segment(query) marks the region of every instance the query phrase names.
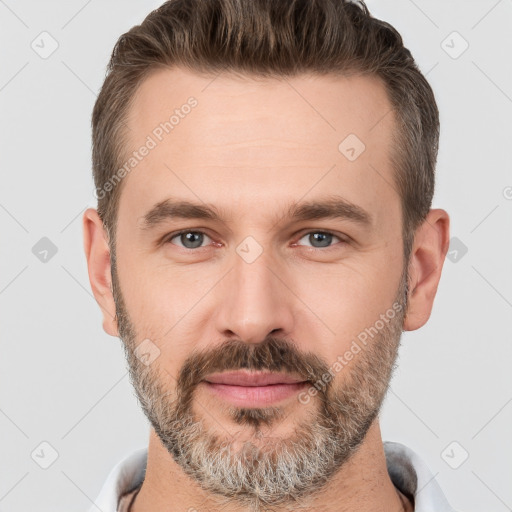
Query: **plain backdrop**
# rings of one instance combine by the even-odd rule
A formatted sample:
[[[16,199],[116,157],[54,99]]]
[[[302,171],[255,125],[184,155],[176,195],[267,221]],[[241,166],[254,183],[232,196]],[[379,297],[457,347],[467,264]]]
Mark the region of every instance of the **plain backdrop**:
[[[85,511],[96,497],[110,469],[131,450],[147,445],[149,428],[129,382],[121,341],[102,332],[100,311],[90,290],[82,242],[81,220],[84,209],[95,204],[91,168],[90,117],[112,48],[118,37],[159,5],[159,1],[112,0],[28,1],[0,0],[0,127],[2,184],[0,195],[1,256],[0,307],[2,326],[0,367],[0,512],[52,511]],[[406,443],[423,457],[454,508],[464,512],[512,511],[512,346],[512,156],[512,0],[368,0],[371,13],[396,27],[435,91],[441,116],[441,136],[434,207],[443,207],[450,213],[452,243],[430,320],[424,328],[403,335],[398,368],[380,417],[384,439]]]

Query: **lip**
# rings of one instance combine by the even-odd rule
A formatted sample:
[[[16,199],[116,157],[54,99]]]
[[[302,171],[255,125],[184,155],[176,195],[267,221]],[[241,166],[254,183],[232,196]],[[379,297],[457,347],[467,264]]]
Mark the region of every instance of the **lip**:
[[[306,387],[309,383],[299,377],[285,374],[262,372],[226,372],[209,376],[202,382],[211,393],[222,399],[226,400],[239,407],[265,407],[293,396]]]
[[[307,382],[302,378],[287,374],[280,373],[260,372],[250,372],[236,371],[234,372],[225,372],[211,375],[203,379],[207,382],[214,384],[221,384],[233,386],[242,386],[249,387],[266,386],[280,384],[294,384]]]

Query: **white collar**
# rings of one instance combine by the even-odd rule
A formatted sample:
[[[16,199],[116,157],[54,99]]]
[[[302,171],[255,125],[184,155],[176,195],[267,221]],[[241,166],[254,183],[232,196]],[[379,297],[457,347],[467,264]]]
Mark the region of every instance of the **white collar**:
[[[403,444],[388,441],[383,443],[389,473],[394,485],[403,493],[410,496],[414,496],[415,504],[415,512],[455,512],[448,503],[442,491],[430,470],[419,456],[412,450]],[[147,461],[148,448],[144,447],[134,451],[117,463],[110,472],[100,492],[93,505],[88,512],[117,512],[118,503],[122,495],[140,486],[144,479]]]

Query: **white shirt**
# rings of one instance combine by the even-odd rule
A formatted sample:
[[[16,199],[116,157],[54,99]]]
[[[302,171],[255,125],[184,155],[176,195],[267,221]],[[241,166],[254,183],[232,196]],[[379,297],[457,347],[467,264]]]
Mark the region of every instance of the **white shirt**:
[[[420,457],[413,451],[405,445],[394,442],[383,442],[389,474],[394,485],[404,494],[414,496],[415,500],[415,512],[455,512],[455,510],[450,506],[437,482],[429,469]],[[93,506],[87,512],[117,512],[119,501],[122,495],[140,486],[144,479],[147,461],[148,448],[144,447],[131,453],[123,459],[111,470]]]

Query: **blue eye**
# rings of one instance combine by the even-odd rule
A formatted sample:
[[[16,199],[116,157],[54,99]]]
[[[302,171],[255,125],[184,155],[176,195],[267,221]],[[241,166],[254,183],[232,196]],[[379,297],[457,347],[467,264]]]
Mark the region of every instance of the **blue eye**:
[[[203,247],[204,242],[212,239],[202,231],[188,230],[182,230],[182,231],[175,233],[166,239],[164,243],[173,243],[173,244],[186,249],[195,249]],[[335,243],[345,241],[338,236],[328,231],[310,231],[302,236],[299,241],[307,238],[310,244],[309,247],[312,247],[316,249],[329,248]],[[176,238],[179,243],[173,242]]]
[[[202,246],[205,238],[209,238],[206,234],[200,231],[185,230],[175,234],[171,237],[167,239],[167,242],[170,242],[176,238],[182,243],[180,244],[174,244],[188,249],[194,249]]]
[[[301,240],[307,237],[310,242],[312,243],[312,247],[317,248],[321,248],[328,247],[332,245],[333,238],[339,241],[343,241],[340,238],[332,233],[324,231],[312,231],[306,234],[299,240]]]

